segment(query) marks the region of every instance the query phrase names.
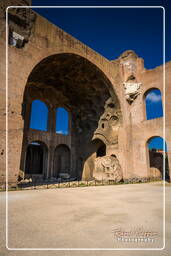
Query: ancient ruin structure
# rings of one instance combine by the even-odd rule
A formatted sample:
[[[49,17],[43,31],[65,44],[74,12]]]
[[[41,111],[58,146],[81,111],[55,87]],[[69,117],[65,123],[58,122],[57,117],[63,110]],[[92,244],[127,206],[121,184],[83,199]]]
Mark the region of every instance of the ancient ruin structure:
[[[9,182],[28,178],[45,179],[68,179],[89,180],[96,179],[113,180],[117,182],[124,180],[130,180],[135,178],[142,179],[150,177],[161,177],[163,170],[161,166],[151,163],[147,145],[149,139],[156,136],[163,137],[164,117],[147,120],[145,106],[145,97],[150,90],[155,88],[160,90],[163,97],[166,89],[165,105],[166,137],[168,162],[167,167],[171,166],[171,102],[170,98],[171,88],[171,61],[165,65],[166,75],[166,84],[164,84],[163,65],[148,71],[144,66],[144,61],[132,50],[125,51],[118,59],[110,61],[105,58],[30,9],[20,8],[8,8],[8,50],[7,61],[8,67],[6,71],[6,41],[5,8],[9,5],[27,5],[30,1],[14,1],[1,2],[1,30],[0,45],[2,68],[0,69],[1,81],[1,119],[0,132],[1,136],[0,151],[0,180],[5,181],[5,171],[7,167]],[[32,105],[36,100],[40,100],[47,111],[47,120],[44,131],[30,126]],[[56,131],[56,111],[60,108],[64,108],[68,114],[68,131],[65,135]],[[6,128],[8,132],[7,149],[6,146]],[[168,170],[168,179],[170,179],[170,174]],[[6,127],[6,115],[8,120]],[[6,103],[6,92],[8,101]],[[158,168],[158,172],[153,170]]]

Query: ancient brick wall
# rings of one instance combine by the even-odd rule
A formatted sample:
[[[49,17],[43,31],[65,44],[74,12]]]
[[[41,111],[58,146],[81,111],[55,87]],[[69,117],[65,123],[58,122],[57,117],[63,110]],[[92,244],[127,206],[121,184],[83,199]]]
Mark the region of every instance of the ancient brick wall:
[[[28,78],[42,60],[46,61],[49,56],[61,54],[68,54],[73,56],[73,60],[77,55],[81,59],[81,63],[91,63],[94,74],[98,73],[101,77],[101,81],[96,79],[97,84],[101,82],[101,87],[107,87],[110,94],[118,100],[118,104],[121,114],[121,121],[118,130],[117,143],[108,143],[106,150],[106,155],[116,155],[122,169],[124,178],[141,177],[146,177],[150,175],[149,170],[146,144],[149,138],[153,136],[159,136],[163,137],[163,118],[159,118],[151,120],[146,120],[145,111],[144,95],[147,90],[151,88],[158,88],[164,95],[163,86],[163,67],[161,66],[151,70],[146,70],[142,59],[137,56],[134,52],[130,51],[126,52],[116,60],[110,61],[106,59],[82,43],[37,14],[29,11],[24,11],[23,17],[20,10],[19,17],[25,19],[26,24],[30,22],[27,28],[27,35],[18,25],[14,26],[15,20],[14,16],[18,15],[13,9],[12,11],[12,20],[10,29],[10,33],[15,32],[12,36],[14,40],[18,40],[19,44],[13,44],[13,40],[8,47],[8,144],[8,166],[9,180],[16,181],[21,170],[22,163],[21,158],[27,157],[22,154],[23,150],[23,137],[33,133],[33,130],[23,135],[24,127],[24,122],[22,114],[25,89],[28,84]],[[4,181],[5,169],[5,158],[6,154],[5,147],[5,120],[6,116],[5,105],[5,98],[6,94],[5,83],[5,44],[6,40],[5,27],[5,20],[3,15],[1,15],[2,24],[1,29],[0,45],[2,66],[0,70],[1,82],[1,124],[0,128],[1,138],[1,146],[0,151],[1,163],[0,161],[1,171],[0,178]],[[171,167],[171,136],[170,132],[171,128],[171,105],[169,95],[171,91],[170,79],[171,77],[171,61],[166,66],[166,140],[168,148],[168,160]],[[136,91],[129,96],[129,86],[133,83]],[[49,141],[49,136],[46,132],[47,141]],[[29,136],[33,139],[34,134]]]

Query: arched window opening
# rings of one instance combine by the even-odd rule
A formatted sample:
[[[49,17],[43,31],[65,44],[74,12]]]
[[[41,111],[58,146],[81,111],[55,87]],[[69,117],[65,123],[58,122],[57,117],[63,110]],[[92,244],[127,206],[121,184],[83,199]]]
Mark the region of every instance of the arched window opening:
[[[31,110],[30,127],[32,129],[40,130],[43,131],[47,131],[48,112],[48,109],[45,103],[39,100],[34,100],[32,103]]]
[[[70,149],[65,145],[60,145],[56,147],[54,155],[54,177],[59,178],[65,179],[69,179],[70,177],[70,171],[71,173],[70,166],[70,156],[71,158]]]
[[[46,153],[46,147],[44,143],[38,142],[32,142],[32,143],[28,145],[26,153],[26,157],[25,172],[27,174],[43,174],[43,170],[45,169]]]
[[[69,117],[68,113],[65,108],[60,108],[62,107],[58,108],[57,107],[56,114],[56,133],[66,135],[70,134],[69,133]]]
[[[97,157],[101,157],[106,155],[106,146],[107,145],[103,144],[97,149],[96,156]]]
[[[161,93],[159,89],[151,89],[145,93],[145,97],[146,113],[146,119],[148,120],[158,118],[163,116],[163,115],[162,98]]]
[[[159,177],[164,178],[164,175],[166,180],[169,180],[169,168],[167,151],[167,147],[166,143],[162,137],[152,137],[152,138],[148,140],[147,144],[148,148],[148,155],[149,161],[150,175],[153,177]],[[165,175],[164,172],[164,164],[165,166]],[[165,155],[164,153],[165,151]]]

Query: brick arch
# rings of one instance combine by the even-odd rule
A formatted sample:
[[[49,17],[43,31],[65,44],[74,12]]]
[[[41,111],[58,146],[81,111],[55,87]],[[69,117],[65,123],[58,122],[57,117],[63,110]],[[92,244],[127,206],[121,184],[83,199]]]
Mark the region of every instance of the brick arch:
[[[161,178],[166,180],[170,180],[170,170],[169,166],[168,157],[167,151],[163,154],[162,152],[164,152],[163,150],[161,151],[155,151],[149,150],[148,146],[151,140],[155,138],[161,138],[165,144],[167,150],[167,147],[167,141],[162,136],[158,135],[153,135],[147,139],[145,144],[146,156],[146,160],[148,172],[148,175],[149,177],[158,178],[156,179]],[[165,169],[163,169],[164,167],[165,165]],[[164,160],[165,158],[165,162]]]
[[[42,49],[38,52],[36,52],[36,56],[29,61],[28,59],[28,61],[23,80],[25,80],[25,85],[27,82],[27,80],[30,74],[35,67],[42,61],[50,56],[61,54],[72,54],[76,56],[79,56],[85,59],[96,66],[97,69],[101,70],[106,77],[110,82],[114,91],[115,91],[116,95],[120,94],[119,88],[115,85],[119,82],[113,78],[118,75],[118,71],[116,66],[117,64],[112,63],[108,60],[98,54],[94,51],[83,44],[81,43],[84,47],[82,47],[81,51],[77,49],[67,49],[63,50],[59,49],[53,49],[53,48],[47,51],[46,49]],[[24,89],[23,87],[23,91],[24,93]],[[89,54],[86,53],[88,52]]]
[[[53,166],[53,176],[56,178],[62,178],[62,174],[63,175],[65,179],[65,174],[69,176],[71,173],[71,152],[70,148],[66,145],[65,144],[61,144],[57,146],[56,147],[54,151]]]
[[[111,96],[116,97],[119,104],[120,106],[119,96],[119,92],[117,87],[115,87],[115,83],[116,83],[113,79],[113,75],[111,75],[111,71],[114,72],[114,70],[111,70],[111,64],[107,59],[105,64],[104,62],[104,58],[103,57],[103,62],[99,60],[94,59],[94,60],[88,56],[82,53],[83,54],[77,54],[70,51],[69,52],[65,51],[60,52],[48,55],[47,54],[40,59],[38,59],[36,63],[32,63],[32,67],[29,73],[27,78],[26,85],[31,84],[32,86],[32,82],[30,82],[30,77],[33,73],[34,71],[38,69],[39,65],[40,65],[44,62],[48,61],[48,59],[52,59],[59,56],[60,59],[60,56],[73,56],[73,60],[78,58],[82,61],[80,62],[84,62],[88,65],[91,65],[94,69],[95,70],[99,72],[102,77],[103,75],[103,77],[105,81],[104,83],[107,88],[110,92]],[[23,94],[24,96],[24,92],[23,90]]]
[[[155,89],[160,91],[160,92],[162,95],[161,88],[157,87],[151,87],[149,88],[144,92],[143,97],[145,97],[150,91]]]
[[[27,177],[36,178],[37,175],[39,175],[42,177],[46,177],[47,173],[46,174],[47,168],[48,149],[48,148],[45,142],[38,140],[36,140],[29,143],[28,144],[26,149],[25,162],[25,168],[24,166],[25,176]]]

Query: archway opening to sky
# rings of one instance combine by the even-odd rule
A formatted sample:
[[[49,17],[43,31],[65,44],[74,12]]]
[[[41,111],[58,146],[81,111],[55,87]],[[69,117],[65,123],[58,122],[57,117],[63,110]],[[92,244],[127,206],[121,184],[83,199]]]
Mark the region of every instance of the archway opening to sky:
[[[35,100],[32,102],[31,109],[30,126],[31,129],[34,129],[43,131],[47,131],[48,113],[48,109],[45,103],[39,100]]]
[[[66,135],[68,135],[69,131],[69,117],[68,113],[65,108],[59,107],[58,109],[57,107],[56,114],[56,133]]]
[[[169,180],[169,168],[167,150],[167,146],[165,140],[161,137],[157,136],[149,139],[147,143],[148,151],[148,155],[150,172],[150,176],[155,177],[161,177],[162,179]]]
[[[28,78],[24,94],[23,103],[23,116],[25,121],[21,162],[21,170],[24,171],[25,163],[25,157],[29,141],[43,141],[48,147],[48,151],[46,168],[43,172],[43,178],[60,178],[65,180],[68,176],[70,180],[81,179],[85,170],[85,176],[88,180],[93,178],[93,170],[96,159],[96,154],[98,149],[102,143],[93,144],[91,139],[100,138],[106,142],[106,138],[112,131],[112,126],[109,127],[109,133],[105,128],[99,129],[99,121],[103,115],[105,119],[107,114],[110,110],[113,116],[117,116],[118,120],[114,140],[114,143],[119,144],[115,139],[118,135],[118,126],[121,122],[121,112],[119,99],[111,82],[105,74],[106,70],[102,70],[98,68],[99,63],[97,59],[92,63],[87,59],[79,55],[71,53],[62,53],[51,55],[40,61],[33,69]],[[98,153],[100,155],[106,154],[103,146]],[[62,147],[58,148],[59,145],[66,145]],[[106,122],[110,121],[106,118]],[[31,102],[32,107],[30,112]],[[67,151],[66,147],[70,148]]]
[[[145,94],[145,98],[146,114],[146,119],[148,120],[158,118],[163,116],[163,112],[162,99],[161,93],[159,89],[149,89]]]

